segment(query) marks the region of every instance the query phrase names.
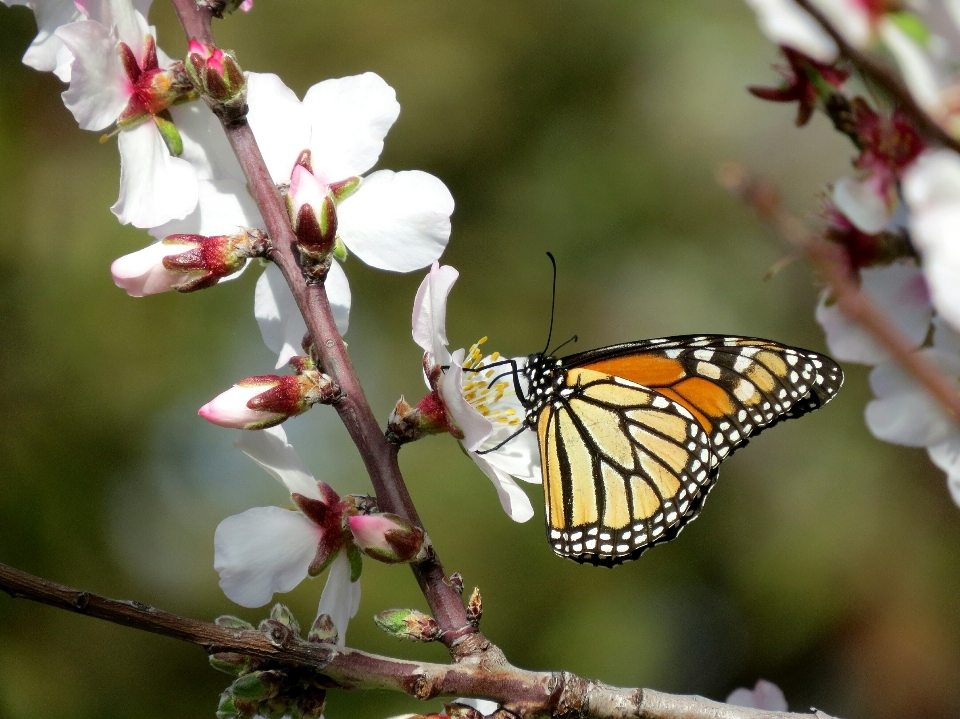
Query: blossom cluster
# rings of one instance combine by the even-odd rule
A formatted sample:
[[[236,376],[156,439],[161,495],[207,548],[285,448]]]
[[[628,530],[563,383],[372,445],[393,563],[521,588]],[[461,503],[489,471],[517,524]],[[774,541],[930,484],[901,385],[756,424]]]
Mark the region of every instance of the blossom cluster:
[[[222,521],[215,532],[214,562],[225,596],[245,607],[260,607],[309,578],[328,573],[317,611],[332,621],[341,645],[359,602],[363,556],[389,563],[416,561],[429,547],[424,531],[395,515],[382,512],[372,497],[343,496],[311,474],[287,439],[282,423],[318,405],[338,402],[341,390],[319,363],[301,311],[285,276],[272,260],[272,238],[220,122],[227,117],[248,123],[273,183],[284,199],[305,272],[323,284],[339,334],[347,332],[352,294],[343,264],[352,257],[382,271],[405,272],[431,267],[414,301],[412,338],[423,349],[428,395],[413,408],[401,400],[391,425],[406,427],[408,439],[439,432],[454,434],[466,453],[493,482],[506,513],[518,522],[534,515],[529,499],[514,480],[541,481],[535,438],[525,429],[516,381],[493,376],[500,355],[483,356],[478,345],[450,352],[445,328],[446,300],[458,272],[437,262],[450,238],[454,200],[443,182],[426,172],[376,169],[385,138],[401,112],[394,90],[375,73],[320,81],[300,98],[275,75],[241,71],[234,53],[192,41],[185,60],[170,59],[158,46],[155,29],[148,24],[149,0],[3,0],[8,4],[26,4],[35,14],[39,31],[23,62],[39,70],[54,72],[67,86],[62,98],[81,128],[116,137],[121,161],[119,197],[112,210],[120,222],[146,230],[156,241],[113,262],[113,282],[133,298],[171,291],[192,292],[238,277],[255,260],[264,267],[255,287],[254,311],[264,342],[277,357],[275,369],[290,366],[293,374],[247,377],[200,408],[201,418],[242,432],[235,446],[286,487],[291,507],[256,507]],[[226,4],[248,12],[252,1]]]
[[[865,294],[872,298],[907,340],[960,388],[960,285],[960,242],[960,155],[925,141],[917,119],[900,106],[886,107],[856,95],[851,88],[855,70],[819,19],[794,0],[748,0],[765,35],[780,47],[786,62],[779,87],[750,87],[751,93],[765,100],[798,103],[797,125],[804,125],[817,109],[826,114],[836,129],[849,137],[854,146],[853,175],[837,179],[825,192],[821,210],[825,237],[843,248],[849,269]],[[809,4],[854,51],[884,51],[896,62],[906,89],[929,119],[954,136],[960,129],[960,77],[952,61],[960,20],[955,4],[947,3],[939,16],[929,4],[866,2],[859,0],[811,0]],[[887,352],[858,325],[844,316],[828,290],[824,290],[815,314],[824,330],[828,347],[836,359],[873,366],[869,381],[876,397],[866,408],[866,423],[875,436],[889,442],[926,448],[932,461],[946,473],[952,497],[960,505],[960,428],[915,381],[899,369]]]

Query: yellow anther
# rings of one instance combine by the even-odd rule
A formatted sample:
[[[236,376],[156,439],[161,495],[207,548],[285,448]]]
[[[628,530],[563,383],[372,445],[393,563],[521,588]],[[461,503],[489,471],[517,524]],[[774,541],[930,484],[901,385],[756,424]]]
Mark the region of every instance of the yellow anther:
[[[499,352],[494,352],[490,357],[491,361],[498,361],[501,356]]]

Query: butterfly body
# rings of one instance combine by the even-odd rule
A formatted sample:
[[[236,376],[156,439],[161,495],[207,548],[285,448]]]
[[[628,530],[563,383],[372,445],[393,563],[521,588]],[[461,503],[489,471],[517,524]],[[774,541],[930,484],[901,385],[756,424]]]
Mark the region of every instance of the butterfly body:
[[[525,423],[538,434],[544,487],[548,541],[556,553],[582,563],[610,566],[639,557],[647,548],[674,538],[698,513],[717,477],[719,463],[750,437],[784,419],[802,415],[830,401],[842,383],[842,372],[832,360],[816,353],[760,339],[709,335],[692,335],[620,344],[559,358],[538,354],[530,355],[522,371],[528,383],[522,400],[526,410]]]

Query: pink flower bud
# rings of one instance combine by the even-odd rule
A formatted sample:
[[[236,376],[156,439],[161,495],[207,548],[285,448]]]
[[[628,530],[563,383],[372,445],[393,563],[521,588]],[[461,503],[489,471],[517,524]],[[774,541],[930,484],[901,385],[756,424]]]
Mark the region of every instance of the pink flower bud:
[[[336,238],[337,226],[336,202],[330,189],[302,164],[297,164],[292,172],[289,192],[290,214],[294,230],[302,247],[314,253],[326,254],[332,250]]]
[[[184,242],[158,242],[140,250],[117,259],[111,266],[111,271],[115,284],[126,291],[131,297],[142,297],[176,289],[205,273],[201,272],[186,273],[170,271],[163,265],[164,258],[180,254],[196,248],[200,243],[183,241]]]
[[[351,516],[348,521],[355,543],[364,553],[373,558],[388,563],[400,563],[412,561],[418,554],[423,544],[424,532],[398,516],[390,514]]]
[[[224,427],[242,429],[260,429],[278,424],[290,416],[282,413],[250,409],[249,403],[263,393],[281,384],[282,377],[268,377],[250,378],[235,385],[230,389],[222,393],[199,409],[198,414],[210,422]]]

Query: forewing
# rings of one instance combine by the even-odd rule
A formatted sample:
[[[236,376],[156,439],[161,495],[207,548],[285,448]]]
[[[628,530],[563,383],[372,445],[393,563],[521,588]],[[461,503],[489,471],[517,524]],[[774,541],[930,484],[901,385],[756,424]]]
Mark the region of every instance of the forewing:
[[[650,546],[674,538],[685,524],[698,514],[704,498],[716,477],[710,439],[689,409],[655,391],[617,377],[578,368],[567,373],[566,385],[571,391],[542,408],[538,425],[544,484],[548,541],[556,553],[582,563],[611,566],[637,557]]]
[[[784,419],[798,417],[820,407],[834,397],[843,382],[843,373],[837,364],[824,355],[762,339],[712,335],[698,335],[655,339],[604,348],[564,358],[564,367],[577,367],[619,376],[655,390],[687,408],[709,433],[716,463],[746,444],[748,438]]]

